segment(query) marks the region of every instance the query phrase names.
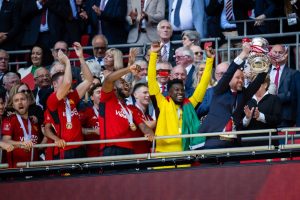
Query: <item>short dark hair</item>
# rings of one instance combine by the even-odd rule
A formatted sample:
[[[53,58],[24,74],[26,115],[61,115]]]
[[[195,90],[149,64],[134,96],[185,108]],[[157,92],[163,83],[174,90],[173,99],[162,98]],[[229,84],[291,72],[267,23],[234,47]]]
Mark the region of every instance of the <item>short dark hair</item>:
[[[139,83],[138,83],[134,85],[132,92],[133,95],[135,91],[141,87],[147,87],[148,89],[148,84],[146,83],[141,83],[143,82]]]
[[[167,89],[168,93],[170,89],[174,84],[182,84],[180,85],[184,86],[183,80],[177,79],[172,79],[174,80],[169,80],[167,84]]]
[[[51,78],[52,82],[57,81],[59,77],[64,75],[64,72],[58,72],[54,74],[53,74]]]
[[[98,83],[94,85],[89,89],[88,94],[90,96],[92,96],[94,92],[97,88],[102,87],[102,84],[100,83]]]

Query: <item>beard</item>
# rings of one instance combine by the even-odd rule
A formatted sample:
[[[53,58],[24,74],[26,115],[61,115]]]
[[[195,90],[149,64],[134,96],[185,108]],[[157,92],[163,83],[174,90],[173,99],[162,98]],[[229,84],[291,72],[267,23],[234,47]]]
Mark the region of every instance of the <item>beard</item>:
[[[117,95],[123,99],[127,98],[129,96],[125,94],[121,88],[116,88]]]

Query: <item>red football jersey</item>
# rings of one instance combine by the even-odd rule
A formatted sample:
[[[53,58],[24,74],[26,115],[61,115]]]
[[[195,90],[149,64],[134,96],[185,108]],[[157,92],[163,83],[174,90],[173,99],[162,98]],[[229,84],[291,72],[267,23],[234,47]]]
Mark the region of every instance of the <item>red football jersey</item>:
[[[2,135],[6,135],[11,136],[11,139],[15,141],[24,141],[24,134],[16,115],[12,115],[9,117],[4,119],[2,125]],[[7,153],[7,157],[8,163],[10,167],[16,167],[16,163],[21,162],[27,162],[31,161],[31,152],[21,148],[16,148],[11,152]],[[40,142],[41,138],[39,134],[40,132],[38,124],[34,124],[34,123],[31,119],[31,139],[34,144],[36,144]],[[33,160],[34,161],[38,160],[38,149],[34,149],[34,153]],[[23,123],[26,130],[28,133],[28,121],[22,118]]]
[[[151,142],[147,141],[141,141],[137,142],[133,142],[134,152],[135,154],[150,153],[151,146]],[[144,121],[151,120],[152,120],[151,116],[149,115],[144,115],[142,111],[137,108],[137,107],[133,105],[129,105],[128,107],[140,116]],[[137,130],[133,132],[133,137],[144,137],[144,135],[140,129],[138,128]]]
[[[130,129],[128,120],[125,114],[122,110],[118,100],[113,90],[112,92],[105,93],[102,89],[101,94],[99,109],[99,113],[100,131],[100,139],[110,139],[131,138],[134,136],[133,131]],[[103,144],[100,146],[102,150],[106,146],[117,146],[125,148],[133,149],[133,145],[132,142],[123,142],[119,143]],[[133,115],[133,120],[136,126],[143,122],[143,119],[136,113],[132,109]],[[128,108],[128,106],[124,105],[123,106]]]
[[[87,107],[87,108],[80,112],[80,117],[83,129],[84,128],[92,128],[94,129],[99,128],[99,122],[98,118],[93,109],[93,107]],[[95,157],[100,156],[99,144],[88,144],[90,145],[86,145],[87,155],[89,157]],[[89,135],[84,135],[84,140],[86,141],[95,140],[99,140],[100,138],[101,137],[97,134],[87,134]]]
[[[53,119],[48,109],[46,109],[44,113],[44,124],[51,124],[55,133],[57,134],[60,129],[60,128],[59,124],[56,124]],[[59,151],[58,147],[47,147],[45,151],[46,156],[46,160],[53,160],[53,156],[58,155]],[[49,138],[47,138],[47,144],[55,142]]]
[[[80,100],[79,97],[78,92],[75,90],[66,95],[69,101],[71,110],[71,117],[72,127],[69,129],[67,129],[66,124],[67,124],[66,111],[66,104],[64,99],[63,99],[59,101],[56,96],[56,92],[54,92],[48,97],[47,104],[47,110],[48,108],[50,112],[55,112],[57,111],[59,117],[60,125],[61,127],[59,132],[60,134],[60,138],[65,140],[67,142],[83,141],[82,129],[81,122],[80,124],[79,114],[76,107]],[[81,145],[77,145],[73,146],[66,146],[63,150],[67,150],[79,147]]]

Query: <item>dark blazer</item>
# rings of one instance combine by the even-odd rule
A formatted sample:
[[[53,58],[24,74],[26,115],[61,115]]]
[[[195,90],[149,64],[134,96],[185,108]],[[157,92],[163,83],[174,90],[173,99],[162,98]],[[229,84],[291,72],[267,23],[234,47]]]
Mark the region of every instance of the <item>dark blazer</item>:
[[[294,122],[295,124],[296,122],[296,127],[300,127],[300,73],[298,70],[294,75],[292,79],[291,95],[292,105],[292,118]]]
[[[203,100],[197,110],[197,114],[199,119],[200,119],[208,114],[211,103],[212,100],[214,87],[212,87],[207,89],[204,97]]]
[[[39,102],[43,107],[44,111],[46,108],[46,103],[49,96],[53,91],[53,88],[49,87],[50,88],[43,88],[39,90]],[[38,90],[36,87],[33,91],[34,97],[36,98]]]
[[[265,117],[266,123],[252,119],[247,127],[244,127],[245,130],[249,130],[268,129],[277,128],[277,127],[281,120],[281,103],[279,99],[276,95],[268,94],[267,94],[258,102],[254,99],[253,98],[246,104],[248,105],[250,109],[254,107],[257,107],[259,111],[265,115]],[[268,145],[269,141],[257,141],[253,142],[242,142],[243,147],[244,146],[251,146]],[[263,136],[267,136],[270,134],[263,134],[260,133],[256,134],[242,135],[242,137],[248,137]],[[273,144],[277,145],[279,141],[274,141],[275,143]],[[274,135],[278,135],[275,132]]]
[[[232,62],[229,67],[227,71],[223,76],[218,83],[214,88],[214,92],[211,104],[210,109],[207,116],[204,120],[202,125],[199,130],[200,133],[211,132],[222,132],[225,126],[229,120],[232,115],[232,117],[237,129],[238,130],[242,128],[242,120],[244,116],[243,110],[245,105],[249,101],[259,88],[263,82],[267,74],[268,73],[260,73],[252,83],[248,87],[243,89],[237,93],[236,102],[236,108],[234,112],[232,110],[233,106],[235,103],[235,98],[231,91],[229,84],[233,76],[237,69],[241,67],[234,62]]]
[[[290,68],[286,65],[283,70],[281,75],[279,84],[278,93],[277,97],[278,96],[282,104],[282,121],[280,125],[280,127],[287,127],[292,126],[292,121],[293,119],[291,115],[292,111],[291,100],[291,88],[293,87],[292,84],[292,78],[294,75],[296,71]]]
[[[176,66],[176,62],[174,57],[176,49],[181,46],[177,45],[179,44],[173,44],[171,41],[170,45],[169,54],[168,62],[172,64],[171,65],[174,67]]]
[[[129,29],[126,19],[127,13],[127,1],[121,0],[109,0],[106,5],[104,10],[99,17],[96,14],[92,9],[92,5],[100,6],[100,0],[91,0],[86,2],[86,6],[87,12],[89,16],[90,20],[89,22],[91,26],[91,37],[98,34],[99,26],[98,20],[101,19],[101,26],[103,34],[105,35],[107,39],[109,44],[123,44],[127,42],[128,31]]]
[[[2,49],[9,50],[13,50],[16,45],[15,37],[16,37],[20,29],[20,21],[19,8],[16,0],[11,0],[9,1],[3,0],[2,5],[0,12],[0,32],[7,32],[7,39],[2,43],[0,43],[0,48]]]
[[[195,67],[193,64],[188,74],[187,75],[185,83],[185,97],[188,98],[191,96],[192,96],[193,92],[194,92],[193,83],[193,75],[195,71]]]
[[[40,10],[37,7],[35,0],[27,0],[23,2],[21,15],[24,23],[24,35],[22,41],[22,46],[33,46],[38,40],[40,32],[40,26],[42,15],[43,10],[44,9],[48,8],[47,19],[49,30],[49,43],[48,48],[52,48],[57,41],[62,39],[63,28],[62,19],[60,16],[60,13],[65,11],[56,0],[48,0],[44,7],[44,8]]]
[[[276,5],[274,1],[272,0],[256,0],[255,3],[254,11],[255,13],[255,17],[257,17],[263,14],[266,15],[267,18],[271,18],[275,17]],[[274,21],[265,21],[263,25],[259,26],[254,26],[254,33],[256,34],[260,34],[271,33],[276,31],[276,26],[274,26]]]
[[[207,15],[209,16],[208,21],[208,36],[216,36],[220,35],[220,31],[222,31],[220,25],[220,21],[221,15],[224,5],[224,0],[220,1],[221,0],[209,0],[211,1],[207,4],[206,11]],[[246,0],[248,1],[242,0],[233,0],[233,10],[235,18],[235,20],[244,20],[249,19],[248,14],[248,10],[250,10],[254,8],[254,1],[252,0]],[[237,30],[239,35],[243,35],[244,33],[244,24],[242,23],[238,23],[237,26]]]

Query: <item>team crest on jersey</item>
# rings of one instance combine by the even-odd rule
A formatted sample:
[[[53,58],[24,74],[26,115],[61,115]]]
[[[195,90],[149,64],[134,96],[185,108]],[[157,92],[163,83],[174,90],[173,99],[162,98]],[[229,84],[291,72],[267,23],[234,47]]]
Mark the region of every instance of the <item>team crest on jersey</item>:
[[[74,106],[75,102],[71,99],[69,99],[70,105],[73,104]]]
[[[10,130],[10,124],[9,123],[5,123],[3,127],[3,130],[8,131]]]

